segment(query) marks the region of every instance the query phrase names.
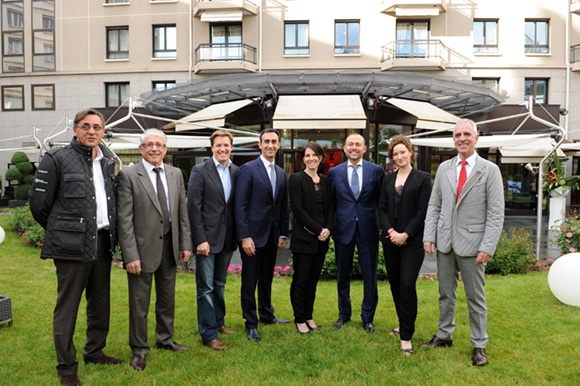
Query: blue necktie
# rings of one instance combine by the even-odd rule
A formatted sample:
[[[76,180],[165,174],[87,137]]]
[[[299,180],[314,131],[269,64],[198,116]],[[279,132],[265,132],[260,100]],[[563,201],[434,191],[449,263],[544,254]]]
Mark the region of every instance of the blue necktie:
[[[357,171],[357,169],[359,165],[352,165],[353,170],[351,178],[351,188],[353,195],[354,196],[357,201],[358,199],[360,194],[360,190],[359,177]]]
[[[277,197],[276,196],[276,174],[275,167],[274,163],[272,163],[269,165],[271,170],[270,175],[270,180],[272,188],[273,198]]]

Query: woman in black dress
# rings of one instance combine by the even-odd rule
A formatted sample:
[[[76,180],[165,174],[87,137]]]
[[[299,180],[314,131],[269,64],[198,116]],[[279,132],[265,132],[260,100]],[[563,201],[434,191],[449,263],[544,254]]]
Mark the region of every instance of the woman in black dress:
[[[382,232],[381,238],[389,282],[400,325],[391,331],[390,335],[400,335],[401,343],[401,349],[406,356],[413,353],[411,340],[415,329],[415,322],[417,314],[417,305],[416,282],[424,257],[422,238],[425,218],[431,191],[431,179],[428,173],[414,169],[411,164],[413,153],[413,147],[409,139],[401,134],[391,138],[388,149],[389,157],[399,166],[397,171],[385,175],[379,202],[379,216]]]
[[[328,178],[318,173],[318,169],[324,158],[324,152],[321,146],[314,142],[307,142],[299,153],[305,166],[305,170],[291,175],[289,179],[289,197],[292,210],[293,224],[290,247],[292,254],[294,272],[290,292],[297,330],[301,334],[310,334],[310,330],[320,329],[313,320],[313,310],[316,288],[328,248],[328,243],[334,220],[334,205]]]

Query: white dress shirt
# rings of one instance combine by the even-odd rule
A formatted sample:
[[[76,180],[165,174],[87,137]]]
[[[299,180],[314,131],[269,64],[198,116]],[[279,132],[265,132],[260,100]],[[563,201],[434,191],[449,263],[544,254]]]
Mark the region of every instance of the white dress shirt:
[[[107,197],[104,178],[101,163],[102,158],[103,160],[103,154],[100,148],[96,147],[98,153],[93,162],[93,180],[95,195],[95,199],[97,207],[97,229],[99,230],[109,227]]]

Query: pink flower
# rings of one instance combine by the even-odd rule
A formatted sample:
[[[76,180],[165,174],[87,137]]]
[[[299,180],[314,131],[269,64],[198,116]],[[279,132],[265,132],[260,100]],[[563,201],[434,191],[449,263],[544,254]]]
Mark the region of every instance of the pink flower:
[[[575,231],[578,229],[574,227],[570,229],[572,230],[570,231]]]
[[[570,232],[568,232],[566,235],[566,237],[570,238],[574,235]]]
[[[235,267],[237,268],[236,269],[240,271],[242,270],[242,266],[240,265]]]
[[[574,253],[576,251],[574,247],[572,247],[568,250],[572,253]]]
[[[537,263],[535,264],[539,267],[542,267],[544,265],[541,263]]]
[[[284,267],[283,271],[288,271],[292,268],[288,265]]]
[[[560,228],[561,231],[565,231],[565,228],[561,227]]]
[[[548,264],[549,263],[553,263],[555,261],[552,259],[547,259]]]
[[[233,270],[233,266],[231,265],[229,265],[228,270],[228,272],[232,272]]]
[[[274,269],[276,271],[281,271],[284,269],[280,266],[275,266]]]
[[[37,245],[41,247],[43,246],[43,243],[38,243]]]
[[[570,240],[568,239],[566,239],[566,243],[570,243]]]

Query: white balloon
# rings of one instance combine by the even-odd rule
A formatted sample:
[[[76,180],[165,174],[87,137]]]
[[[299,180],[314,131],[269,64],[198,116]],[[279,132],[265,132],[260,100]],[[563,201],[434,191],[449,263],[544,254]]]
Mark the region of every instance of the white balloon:
[[[580,277],[580,253],[571,253],[559,257],[552,265],[549,270],[548,279],[549,286],[555,297],[562,302],[566,304],[580,307],[580,280],[577,279]]]
[[[0,226],[0,244],[2,244],[5,238],[5,233],[4,229]]]

